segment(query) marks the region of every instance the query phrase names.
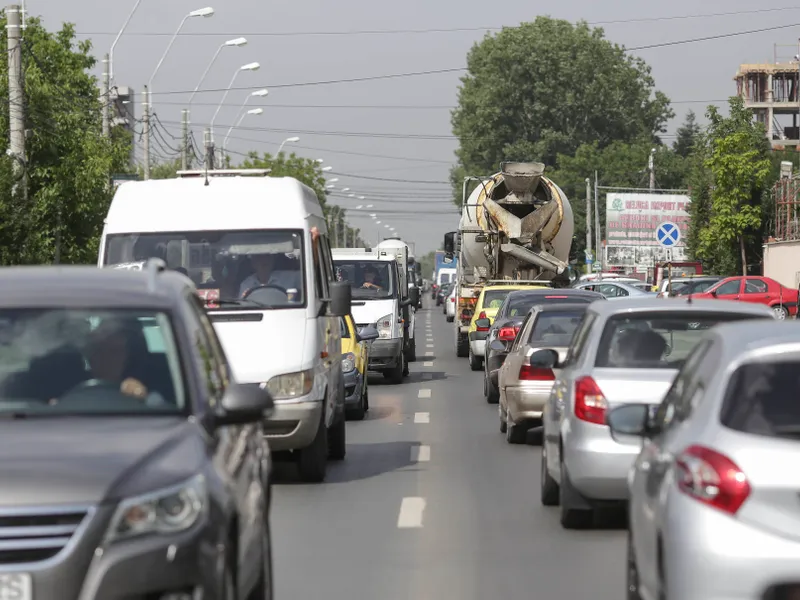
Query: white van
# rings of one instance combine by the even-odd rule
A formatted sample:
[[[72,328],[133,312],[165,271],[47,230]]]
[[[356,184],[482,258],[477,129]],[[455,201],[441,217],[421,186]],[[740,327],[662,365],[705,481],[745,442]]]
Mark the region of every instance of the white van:
[[[368,368],[372,371],[380,371],[391,383],[400,384],[409,372],[406,356],[406,334],[404,324],[403,311],[411,302],[402,292],[402,280],[398,264],[393,253],[389,253],[385,250],[357,248],[336,248],[333,252],[337,281],[348,282],[352,287],[352,315],[358,327],[375,325],[380,336],[371,344]]]
[[[265,177],[266,171],[234,171],[185,172],[175,179],[126,182],[118,187],[106,217],[99,255],[98,266],[111,266],[159,257],[171,268],[182,271],[196,283],[199,303],[204,303],[230,361],[235,381],[266,387],[276,401],[274,415],[263,424],[272,452],[291,451],[303,480],[318,482],[325,478],[327,459],[343,459],[346,451],[343,379],[339,317],[349,314],[350,286],[334,283],[330,245],[322,208],[313,190],[294,179]]]
[[[414,279],[408,268],[412,265],[409,245],[398,237],[390,237],[380,242],[376,248],[381,253],[386,252],[394,255],[400,272],[403,307],[402,312],[404,324],[404,343],[405,359],[407,363],[416,361],[415,315],[420,296],[420,292],[413,283]]]

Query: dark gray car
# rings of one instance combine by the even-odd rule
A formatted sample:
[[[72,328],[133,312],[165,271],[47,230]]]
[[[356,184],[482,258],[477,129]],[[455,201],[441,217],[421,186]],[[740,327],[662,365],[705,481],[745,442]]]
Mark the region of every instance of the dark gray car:
[[[269,518],[271,462],[260,424],[274,406],[271,397],[258,387],[238,385],[231,381],[226,357],[189,279],[152,262],[142,271],[41,267],[0,269],[0,439],[0,481],[0,597],[25,600],[185,598],[262,600],[273,597]]]

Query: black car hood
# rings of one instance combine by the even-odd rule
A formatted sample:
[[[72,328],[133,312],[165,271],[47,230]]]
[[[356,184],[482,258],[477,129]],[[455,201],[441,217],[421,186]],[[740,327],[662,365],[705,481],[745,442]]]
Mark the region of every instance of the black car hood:
[[[0,506],[11,507],[57,504],[89,505],[158,489],[175,483],[197,471],[204,455],[202,434],[198,426],[183,417],[160,417],[70,417],[40,418],[0,421],[0,480],[3,484],[0,494]]]

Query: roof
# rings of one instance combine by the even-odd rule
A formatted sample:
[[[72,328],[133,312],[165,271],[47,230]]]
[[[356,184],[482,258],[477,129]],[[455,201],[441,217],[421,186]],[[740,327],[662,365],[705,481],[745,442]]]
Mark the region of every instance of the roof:
[[[582,312],[588,310],[589,304],[587,303],[573,303],[565,302],[565,303],[534,305],[529,312],[531,312],[535,310],[539,312],[558,312],[566,310],[569,311],[577,311]]]
[[[552,291],[553,289],[548,283],[544,282],[541,284],[534,284],[530,283],[522,284],[486,284],[482,289],[483,292],[490,290],[507,290],[511,291],[534,290],[545,290]]]
[[[800,322],[775,321],[766,323],[762,322],[744,321],[736,323],[728,323],[719,325],[711,329],[708,335],[720,343],[719,345],[722,349],[724,362],[729,364],[743,355],[765,350],[783,351],[777,347],[791,345],[796,347],[800,346]]]
[[[136,233],[164,231],[242,230],[251,228],[290,229],[302,228],[305,221],[311,214],[323,219],[322,208],[313,190],[295,179],[286,177],[210,177],[207,186],[204,177],[124,182],[117,189],[106,219],[106,233]]]
[[[711,299],[702,299],[668,298],[660,299],[649,295],[625,298],[618,298],[611,302],[597,302],[592,304],[591,310],[603,318],[626,313],[678,312],[736,313],[740,314],[775,318],[772,310],[765,305],[734,301]]]
[[[32,267],[10,267],[0,269],[0,287],[4,291],[0,296],[0,308],[20,308],[61,307],[80,308],[99,307],[169,309],[173,307],[181,291],[191,286],[191,282],[185,276],[173,271],[162,271],[156,275],[158,284],[155,291],[150,291],[147,286],[152,272],[147,270],[138,271],[80,266],[36,266]]]
[[[532,289],[516,290],[512,291],[508,297],[513,298],[525,296],[567,296],[594,297],[601,299],[605,298],[602,294],[589,290],[570,288],[559,289],[547,288]]]

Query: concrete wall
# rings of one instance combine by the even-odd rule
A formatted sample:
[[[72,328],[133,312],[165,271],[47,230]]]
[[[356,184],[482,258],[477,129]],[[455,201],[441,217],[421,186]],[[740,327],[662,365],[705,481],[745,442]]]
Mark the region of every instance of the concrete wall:
[[[800,240],[794,241],[772,242],[763,245],[763,264],[764,276],[771,278],[790,288],[797,289],[800,284]]]

